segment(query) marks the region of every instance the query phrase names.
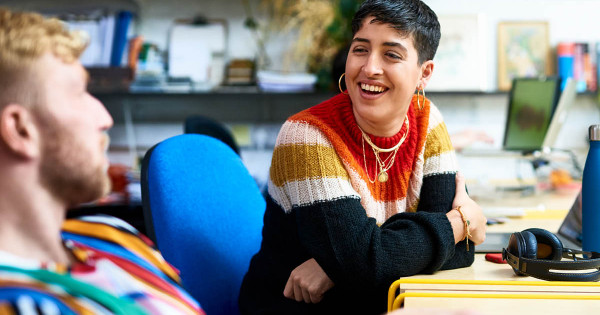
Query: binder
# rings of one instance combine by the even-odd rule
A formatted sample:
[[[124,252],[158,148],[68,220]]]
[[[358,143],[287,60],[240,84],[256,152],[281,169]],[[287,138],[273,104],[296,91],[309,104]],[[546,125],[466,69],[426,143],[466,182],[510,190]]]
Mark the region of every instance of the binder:
[[[110,65],[114,67],[120,67],[127,42],[127,32],[129,28],[130,23],[133,17],[132,13],[128,11],[122,11],[117,14],[116,20],[112,52],[110,60]]]

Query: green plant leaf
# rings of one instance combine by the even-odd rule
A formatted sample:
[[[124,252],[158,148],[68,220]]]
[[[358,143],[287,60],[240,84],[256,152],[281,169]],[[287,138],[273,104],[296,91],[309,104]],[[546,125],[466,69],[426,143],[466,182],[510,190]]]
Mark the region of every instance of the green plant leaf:
[[[253,18],[247,17],[244,22],[244,26],[250,29],[255,30],[258,28],[258,24]]]

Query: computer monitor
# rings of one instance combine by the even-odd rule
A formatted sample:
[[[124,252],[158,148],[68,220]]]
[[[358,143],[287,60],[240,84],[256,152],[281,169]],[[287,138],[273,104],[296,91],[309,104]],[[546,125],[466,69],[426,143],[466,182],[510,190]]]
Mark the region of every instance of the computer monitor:
[[[552,116],[552,118],[545,136],[542,148],[549,152],[551,149],[556,148],[556,143],[560,132],[567,118],[571,105],[574,104],[576,96],[576,82],[571,78],[567,78],[562,85],[564,86],[563,91],[562,91],[557,105]]]
[[[542,149],[544,139],[560,94],[560,79],[557,77],[546,77],[542,78],[514,78],[509,97],[509,102],[503,147],[506,150],[514,150],[526,152],[530,152]]]

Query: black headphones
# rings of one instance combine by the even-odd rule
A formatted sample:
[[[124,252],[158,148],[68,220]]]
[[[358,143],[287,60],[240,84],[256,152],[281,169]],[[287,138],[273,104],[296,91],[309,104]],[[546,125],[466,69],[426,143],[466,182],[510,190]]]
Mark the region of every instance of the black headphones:
[[[587,252],[566,248],[564,248],[562,243],[558,237],[552,233],[546,230],[537,228],[531,228],[520,232],[516,232],[511,235],[507,249],[503,248],[503,257],[513,269],[517,275],[530,276],[544,280],[555,281],[596,281],[600,280],[600,253],[594,252]],[[588,270],[595,269],[595,271],[576,273],[562,272],[560,271],[583,270]],[[562,257],[572,259],[572,261],[561,261]]]

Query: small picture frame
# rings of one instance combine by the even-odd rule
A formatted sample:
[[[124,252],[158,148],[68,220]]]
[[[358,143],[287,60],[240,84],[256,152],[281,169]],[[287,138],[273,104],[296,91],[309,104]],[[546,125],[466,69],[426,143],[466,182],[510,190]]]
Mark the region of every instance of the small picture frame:
[[[551,70],[551,64],[549,38],[549,30],[548,23],[544,21],[529,21],[527,22],[500,22],[498,25],[498,89],[502,91],[506,91],[510,90],[513,78],[518,77],[536,77],[550,74]]]

